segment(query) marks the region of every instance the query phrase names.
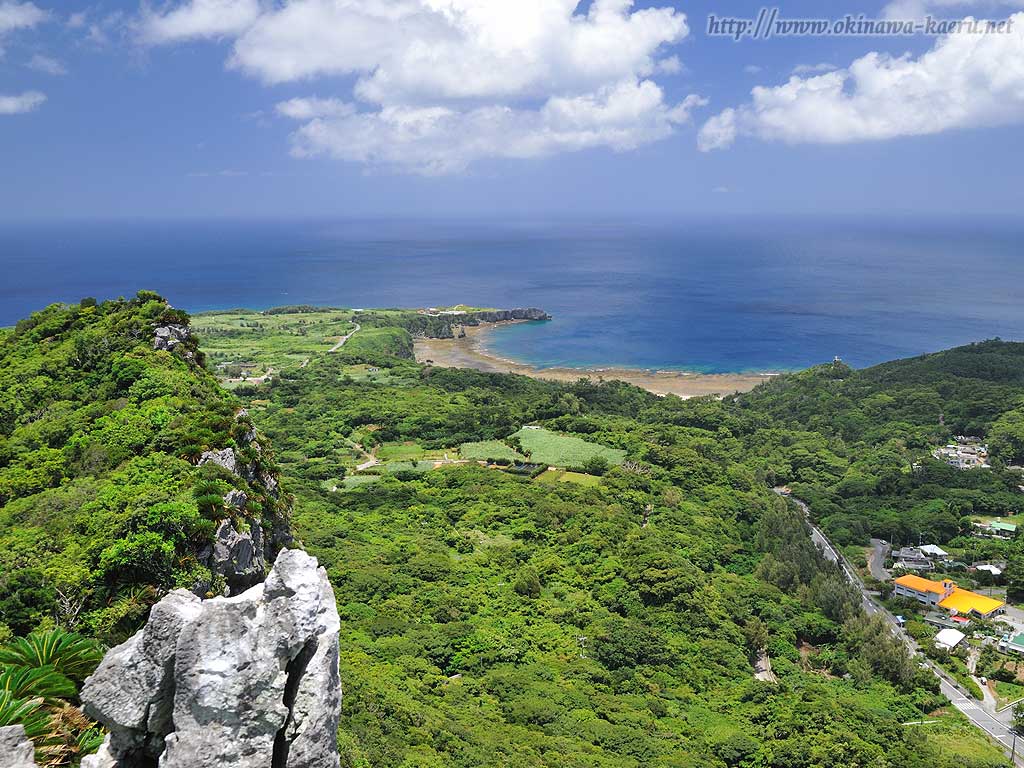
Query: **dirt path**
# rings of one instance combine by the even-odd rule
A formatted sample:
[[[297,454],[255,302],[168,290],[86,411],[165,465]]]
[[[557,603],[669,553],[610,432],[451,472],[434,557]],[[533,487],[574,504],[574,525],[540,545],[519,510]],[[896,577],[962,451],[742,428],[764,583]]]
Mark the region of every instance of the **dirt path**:
[[[354,334],[361,330],[361,326],[356,323],[354,329],[346,335],[340,338],[340,340],[328,351],[331,353],[335,352],[342,348]]]

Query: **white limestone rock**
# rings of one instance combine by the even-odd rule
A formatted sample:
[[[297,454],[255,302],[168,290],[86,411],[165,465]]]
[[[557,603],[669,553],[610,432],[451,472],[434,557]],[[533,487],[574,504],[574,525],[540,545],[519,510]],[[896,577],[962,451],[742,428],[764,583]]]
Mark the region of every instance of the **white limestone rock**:
[[[34,745],[27,737],[23,726],[19,725],[0,727],[0,768],[37,768],[34,759]]]
[[[174,634],[173,655],[148,691],[140,685],[161,655],[143,650],[166,647],[156,641],[146,644],[149,625],[131,640],[110,652],[95,674],[87,680],[82,696],[86,711],[111,729],[104,754],[82,768],[129,768],[135,760],[157,758],[162,768],[336,768],[340,763],[335,740],[342,697],[338,669],[338,617],[331,588],[324,571],[312,557],[299,550],[282,550],[266,581],[235,597],[186,600],[182,591],[172,593],[153,609],[157,616],[182,616],[182,604],[187,605],[188,618],[174,632],[165,620],[152,633],[166,640]],[[174,604],[158,612],[168,600]]]
[[[241,466],[233,449],[231,448],[226,448],[219,451],[210,450],[202,453],[200,459],[199,464],[204,465],[208,463],[215,463],[238,477],[242,477]]]
[[[267,570],[263,533],[260,520],[256,518],[246,518],[242,524],[242,530],[237,529],[235,523],[230,520],[222,520],[216,531],[210,562],[212,570],[223,575],[232,594],[236,594],[260,580]]]
[[[168,324],[170,325],[157,327],[155,331],[153,346],[154,350],[159,350],[171,352],[178,346],[186,343],[192,338],[190,330],[187,325],[175,324]],[[186,350],[186,358],[193,359],[192,353]]]

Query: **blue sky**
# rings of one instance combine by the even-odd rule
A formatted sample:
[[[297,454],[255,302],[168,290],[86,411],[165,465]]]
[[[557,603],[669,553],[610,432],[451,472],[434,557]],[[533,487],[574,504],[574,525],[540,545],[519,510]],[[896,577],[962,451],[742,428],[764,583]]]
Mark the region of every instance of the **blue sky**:
[[[592,1],[573,9],[571,0],[193,0],[142,4],[132,0],[0,0],[0,218],[431,216],[671,216],[760,213],[1020,215],[1024,172],[1024,15],[1012,33],[999,35],[864,37],[815,36],[738,42],[706,34],[707,15],[755,17],[762,3]],[[1012,18],[1024,1],[901,0],[851,3],[784,2],[779,11],[787,18],[858,15]]]

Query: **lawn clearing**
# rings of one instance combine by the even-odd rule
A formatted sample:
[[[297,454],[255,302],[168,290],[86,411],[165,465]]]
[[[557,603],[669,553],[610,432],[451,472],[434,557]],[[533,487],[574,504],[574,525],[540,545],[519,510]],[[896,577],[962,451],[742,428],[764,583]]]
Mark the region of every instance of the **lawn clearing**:
[[[444,459],[445,450],[441,449],[429,450],[425,449],[416,442],[389,442],[379,446],[376,452],[377,457],[383,462],[400,461],[440,461]]]
[[[481,460],[486,461],[502,459],[510,461],[525,461],[525,457],[503,442],[495,440],[488,441],[464,443],[459,449],[461,457],[468,460]]]
[[[997,706],[1002,707],[1024,698],[1024,685],[1002,681],[994,681],[994,687],[997,700]]]
[[[396,461],[383,464],[383,468],[387,473],[408,472],[416,472],[420,473],[429,471],[435,468],[434,462],[430,461]]]
[[[601,484],[601,477],[588,474],[567,471],[563,473],[559,479],[560,482],[568,482],[587,487],[595,487]]]
[[[350,489],[361,486],[379,482],[381,476],[375,475],[354,475],[345,477],[341,484],[344,489]]]
[[[626,451],[610,448],[586,441],[578,437],[560,434],[541,428],[523,428],[512,437],[517,438],[532,462],[562,467],[582,467],[589,460],[597,456],[603,457],[611,465],[621,464],[625,459]]]

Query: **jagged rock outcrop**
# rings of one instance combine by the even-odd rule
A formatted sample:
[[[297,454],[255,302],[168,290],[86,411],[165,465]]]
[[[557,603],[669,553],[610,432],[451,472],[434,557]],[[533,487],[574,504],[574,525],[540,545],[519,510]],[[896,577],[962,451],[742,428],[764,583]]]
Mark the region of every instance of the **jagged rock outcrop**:
[[[232,474],[242,477],[242,473],[239,462],[234,450],[231,448],[226,448],[221,450],[209,450],[202,453],[199,464],[203,465],[208,463],[212,463],[222,467]]]
[[[0,727],[0,768],[37,768],[34,759],[34,745],[27,737],[23,725],[10,726]]]
[[[201,600],[187,590],[176,590],[155,605],[148,625],[127,642],[111,650],[84,687],[81,697],[85,711],[111,730],[99,753],[84,760],[81,768],[129,768],[159,764],[160,768],[337,768],[339,764],[336,742],[341,696],[338,663],[338,615],[327,575],[312,557],[299,550],[283,550],[266,580],[236,597]]]
[[[181,344],[185,344],[192,339],[192,335],[188,326],[180,324],[170,324],[165,326],[160,326],[155,329],[155,335],[153,348],[157,350],[172,351]]]
[[[236,414],[233,434],[241,452],[232,447],[202,452],[199,465],[215,464],[245,483],[253,494],[236,487],[223,496],[224,509],[231,515],[219,522],[213,542],[197,553],[198,560],[224,579],[228,594],[237,594],[262,580],[278,552],[292,541],[287,520],[288,498],[282,498],[277,477],[266,465],[264,453],[258,441],[258,435],[246,411],[242,409]],[[193,591],[203,595],[211,585],[200,582]],[[254,512],[248,508],[253,500],[259,502],[253,505]],[[248,455],[249,461],[243,460],[242,455]]]
[[[242,531],[237,530],[235,522],[228,520],[221,521],[216,531],[213,547],[209,560],[211,569],[215,572],[223,575],[231,592],[238,592],[238,587],[255,583],[262,579],[266,572],[266,552],[261,524],[257,518],[246,518]]]

